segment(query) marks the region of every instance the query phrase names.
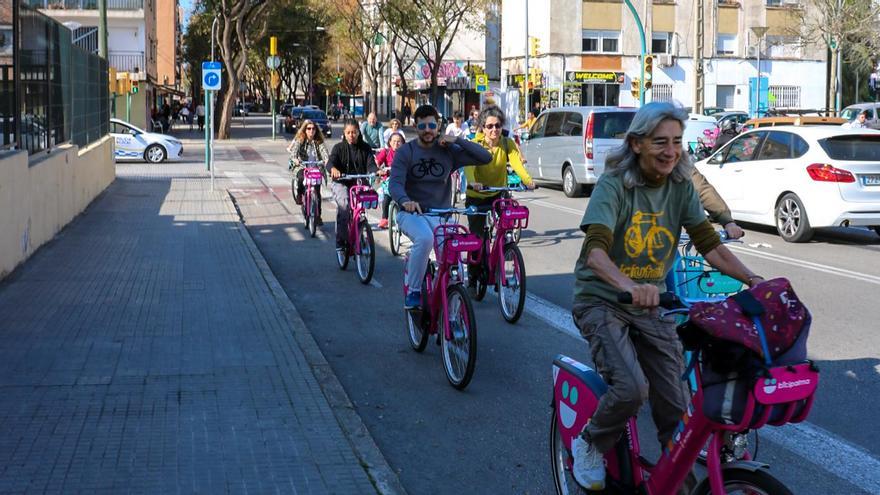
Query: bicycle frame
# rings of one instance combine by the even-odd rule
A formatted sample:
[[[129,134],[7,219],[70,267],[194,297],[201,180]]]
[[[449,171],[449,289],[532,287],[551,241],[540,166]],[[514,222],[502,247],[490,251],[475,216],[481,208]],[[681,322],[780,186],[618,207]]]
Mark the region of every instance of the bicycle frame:
[[[316,167],[306,167],[303,172],[303,182],[305,189],[303,201],[303,208],[305,212],[309,212],[312,202],[317,201],[320,205],[320,196],[315,188],[321,185],[324,176],[322,170]],[[317,164],[321,162],[313,162]]]
[[[520,205],[518,201],[508,198],[498,198],[493,203],[492,208],[489,212],[479,213],[491,218],[495,231],[494,236],[489,235],[493,226],[486,222],[485,230],[486,234],[482,240],[484,249],[473,252],[468,257],[468,262],[472,264],[480,264],[486,275],[487,285],[494,285],[497,272],[503,264],[503,250],[508,241],[506,234],[516,228],[528,228],[529,212],[527,207]],[[508,282],[506,276],[501,283],[506,286]],[[483,252],[487,253],[484,258]]]
[[[351,218],[349,222],[348,229],[349,249],[351,253],[360,253],[360,238],[358,232],[360,221],[366,218],[366,208],[378,208],[378,194],[370,186],[359,184],[349,187],[349,203],[351,211]]]

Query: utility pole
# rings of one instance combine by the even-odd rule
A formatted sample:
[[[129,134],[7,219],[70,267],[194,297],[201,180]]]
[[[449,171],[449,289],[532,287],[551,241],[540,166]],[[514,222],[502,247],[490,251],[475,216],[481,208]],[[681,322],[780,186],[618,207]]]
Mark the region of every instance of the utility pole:
[[[695,0],[694,19],[694,83],[693,112],[701,115],[704,111],[705,99],[704,64],[703,59],[705,34],[704,25],[704,0]]]
[[[528,117],[528,113],[530,109],[529,86],[529,54],[530,44],[528,19],[529,13],[529,1],[525,0],[525,48],[524,71],[523,90],[524,88],[524,104],[523,117],[524,121]]]
[[[98,0],[99,19],[98,30],[99,56],[108,61],[107,30],[107,0]]]

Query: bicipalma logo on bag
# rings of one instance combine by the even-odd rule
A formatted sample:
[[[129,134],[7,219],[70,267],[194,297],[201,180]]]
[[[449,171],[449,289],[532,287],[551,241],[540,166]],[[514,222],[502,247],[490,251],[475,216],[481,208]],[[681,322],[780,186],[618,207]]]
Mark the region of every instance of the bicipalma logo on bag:
[[[763,391],[768,394],[772,394],[777,390],[792,389],[809,385],[813,382],[809,379],[802,379],[791,381],[783,381],[779,382],[774,378],[764,379]]]

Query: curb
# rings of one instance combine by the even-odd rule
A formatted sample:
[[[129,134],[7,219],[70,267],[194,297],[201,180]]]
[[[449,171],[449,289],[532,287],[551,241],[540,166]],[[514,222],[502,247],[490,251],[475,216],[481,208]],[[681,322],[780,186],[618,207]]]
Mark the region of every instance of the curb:
[[[380,495],[407,495],[396,474],[388,463],[356,411],[348,396],[292,302],[275,276],[246,227],[242,216],[233,196],[226,190],[227,195],[240,221],[236,225],[263,278],[274,296],[277,304],[292,330],[293,335],[312,371],[341,428],[348,439],[355,454]]]

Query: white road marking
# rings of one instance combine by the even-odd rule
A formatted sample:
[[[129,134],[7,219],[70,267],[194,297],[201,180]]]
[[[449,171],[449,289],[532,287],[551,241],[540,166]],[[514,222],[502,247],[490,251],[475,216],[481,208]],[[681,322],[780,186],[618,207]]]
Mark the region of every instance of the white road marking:
[[[383,288],[383,285],[374,277],[375,278],[371,279],[370,284],[368,284],[372,286],[379,289]]]
[[[869,493],[880,493],[880,459],[864,449],[828,431],[810,423],[806,422],[795,424],[788,424],[781,427],[770,427],[762,429],[759,435],[770,440],[777,445]],[[527,293],[526,312],[551,325],[554,329],[581,341],[582,339],[571,317],[571,312],[531,293]],[[880,364],[877,369],[880,373]]]
[[[880,460],[864,449],[845,440],[817,426],[805,422],[761,429],[759,435],[784,448],[805,460],[870,493],[880,493]]]
[[[584,210],[580,210],[573,208],[563,206],[541,200],[528,200],[523,198],[518,200],[521,202],[528,203],[546,207],[552,209],[554,209],[582,217],[584,213]]]

